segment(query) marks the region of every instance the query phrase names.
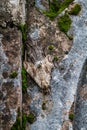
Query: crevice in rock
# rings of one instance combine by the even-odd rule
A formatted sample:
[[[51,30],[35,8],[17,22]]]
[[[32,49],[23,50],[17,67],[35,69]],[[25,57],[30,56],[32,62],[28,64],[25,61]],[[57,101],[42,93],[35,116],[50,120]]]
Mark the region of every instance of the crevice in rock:
[[[76,98],[75,107],[75,111],[74,126],[74,130],[76,130],[87,129],[87,60],[86,60],[83,66],[83,67],[79,81],[77,91]]]

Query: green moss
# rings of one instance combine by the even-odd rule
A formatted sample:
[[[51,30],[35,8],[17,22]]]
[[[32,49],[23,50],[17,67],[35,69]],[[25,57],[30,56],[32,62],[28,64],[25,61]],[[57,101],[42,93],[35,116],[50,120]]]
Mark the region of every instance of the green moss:
[[[76,4],[69,13],[69,14],[74,15],[78,15],[81,10],[81,6],[78,4]]]
[[[27,116],[27,120],[31,125],[35,120],[35,115],[32,113],[31,113]]]
[[[22,48],[22,60],[24,60],[25,56],[25,43],[27,36],[27,27],[28,29],[27,24],[20,24],[18,27],[19,31],[20,30],[22,34],[22,43],[23,41]]]
[[[17,73],[16,71],[13,71],[10,75],[9,77],[14,79],[15,78],[16,78],[18,74]]]
[[[42,12],[48,17],[51,19],[49,20],[53,20],[57,15],[57,13],[50,11],[46,11]]]
[[[23,114],[22,119],[22,126],[21,128],[20,121],[20,115],[18,114],[16,121],[12,127],[11,130],[25,130],[26,126],[27,118],[25,114]]]
[[[27,118],[25,114],[23,114],[22,119],[22,129],[20,130],[25,130],[27,121]]]
[[[27,36],[27,25],[26,24],[22,25],[24,24],[20,24],[18,28],[21,30],[22,34],[22,38],[23,44],[26,40]]]
[[[13,130],[20,130],[21,129],[20,124],[20,117],[17,117],[17,119],[12,128],[10,129]]]
[[[52,50],[56,47],[53,45],[49,45],[48,48],[50,50]]]
[[[59,2],[57,1],[59,0],[52,0],[52,2],[50,2],[50,6],[48,11],[46,11],[42,12],[52,20],[66,8],[70,5],[69,4],[73,2],[75,0],[63,0],[65,1],[61,3]]]
[[[25,93],[27,92],[27,75],[26,71],[24,67],[22,67],[22,92]]]
[[[52,0],[51,4],[50,5],[50,10],[54,11],[52,12],[57,12],[60,8],[60,2],[57,1],[59,0]]]
[[[60,7],[60,2],[59,4],[58,0],[52,0],[52,2],[49,2],[49,10],[48,11],[44,11],[44,14],[47,16],[52,20],[57,16],[57,13]]]
[[[68,14],[65,14],[59,18],[58,22],[58,26],[60,30],[61,31],[65,33],[66,35],[71,25],[71,23],[72,23],[70,18]]]
[[[16,121],[13,125],[11,129],[12,130],[25,130],[26,128],[26,124],[28,121],[31,125],[35,120],[35,115],[32,113],[31,112],[28,116],[25,114],[22,115],[22,127],[21,124],[21,119],[20,110],[18,110],[18,113]]]
[[[20,121],[21,123],[20,116],[20,111],[18,111],[18,113],[16,121],[12,127],[11,130],[21,130]]]
[[[54,56],[54,59],[52,60],[57,61],[59,60],[58,56]]]
[[[65,1],[61,3],[60,8],[58,12],[58,14],[59,14],[72,3],[74,0],[63,0]]]
[[[69,114],[69,118],[72,122],[74,118],[74,114],[72,113]]]

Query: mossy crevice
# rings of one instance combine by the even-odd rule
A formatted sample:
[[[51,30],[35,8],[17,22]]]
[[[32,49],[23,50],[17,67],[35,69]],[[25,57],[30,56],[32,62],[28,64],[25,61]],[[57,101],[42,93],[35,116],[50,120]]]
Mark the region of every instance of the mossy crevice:
[[[27,32],[28,28],[27,24],[20,24],[18,27],[19,31],[20,30],[22,34],[22,62],[25,60],[25,42],[27,38]],[[22,63],[22,72],[21,71],[22,79],[22,93],[26,93],[27,91],[27,73]]]
[[[66,8],[75,0],[65,0],[61,3],[57,1],[59,0],[52,0],[52,1],[51,3],[50,1],[49,10],[42,12],[52,20],[58,15]]]
[[[27,36],[27,24],[20,24],[18,27],[19,31],[20,30],[22,34],[22,38],[23,44],[26,40]]]
[[[30,113],[27,117],[27,120],[30,124],[34,124],[33,123],[35,120],[35,114],[34,113]]]
[[[24,67],[22,67],[22,92],[25,93],[27,92],[27,73]]]
[[[26,128],[26,124],[27,122],[31,124],[35,121],[35,114],[33,113],[28,114],[30,115],[23,114],[22,117],[22,125],[21,127],[21,122],[20,124],[21,120],[20,114],[19,112],[16,120],[16,121],[12,127],[11,130],[25,130]]]
[[[73,121],[74,119],[74,113],[70,113],[69,116],[70,121]]]

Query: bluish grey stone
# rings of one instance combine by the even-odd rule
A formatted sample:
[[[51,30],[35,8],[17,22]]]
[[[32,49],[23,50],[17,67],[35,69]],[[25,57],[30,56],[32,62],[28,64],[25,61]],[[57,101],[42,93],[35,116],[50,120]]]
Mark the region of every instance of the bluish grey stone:
[[[69,111],[74,100],[74,96],[76,95],[76,92],[78,85],[80,74],[81,76],[83,66],[87,58],[87,27],[85,23],[86,20],[87,22],[87,0],[76,0],[76,2],[79,2],[82,6],[82,11],[80,15],[78,16],[72,16],[72,26],[74,34],[73,46],[72,47],[67,57],[68,58],[62,59],[64,60],[60,63],[60,67],[62,64],[64,67],[64,71],[60,71],[60,69],[54,69],[52,73],[51,88],[51,95],[53,103],[54,104],[52,110],[49,114],[47,114],[41,110],[38,116],[36,121],[31,125],[30,129],[33,130],[61,130],[62,122],[68,120],[68,115],[64,115],[63,111]],[[41,116],[42,113],[44,113],[44,120]],[[87,126],[86,122],[84,123],[85,127]],[[83,122],[79,127],[82,126],[83,128]],[[39,105],[37,106],[41,109],[39,106]],[[39,1],[38,1],[39,3],[41,2]],[[33,103],[33,98],[32,101]],[[84,110],[85,112],[85,107]],[[81,129],[76,129],[79,130]],[[83,113],[82,111],[81,113]],[[86,107],[86,104],[85,105]],[[81,106],[82,108],[82,105]],[[78,122],[77,123],[78,125]]]

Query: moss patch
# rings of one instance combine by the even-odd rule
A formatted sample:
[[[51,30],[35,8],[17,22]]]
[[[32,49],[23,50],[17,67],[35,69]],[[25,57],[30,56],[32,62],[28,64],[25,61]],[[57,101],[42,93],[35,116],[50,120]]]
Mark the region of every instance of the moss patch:
[[[15,123],[11,129],[12,130],[20,130],[21,129],[20,124],[20,118],[18,116],[17,119]]]
[[[74,114],[72,113],[69,114],[69,118],[72,122],[74,118]]]
[[[65,2],[61,3],[60,8],[58,12],[58,14],[59,14],[72,3],[74,0],[65,0],[63,1]]]
[[[17,73],[16,71],[13,71],[10,75],[9,77],[14,79],[15,78],[16,78],[18,74]]]
[[[53,60],[56,61],[60,60],[59,59],[59,57],[55,55]]]
[[[48,48],[51,52],[55,47],[54,45],[49,45]]]
[[[58,0],[52,0],[50,3],[50,0],[48,1],[49,3],[49,10],[43,12],[44,14],[52,20],[59,14],[57,13],[60,7],[60,2],[59,4]]]
[[[49,6],[49,10],[47,11],[42,12],[52,20],[66,8],[70,5],[68,4],[70,4],[75,0],[63,0],[65,1],[61,3],[59,2],[57,1],[59,0],[52,0],[52,2],[50,2]]]
[[[22,126],[21,128],[20,121],[21,123],[20,119],[20,115],[18,115],[16,121],[12,127],[11,130],[25,130],[26,126],[27,119],[25,113],[22,117]]]
[[[18,28],[19,28],[19,29],[22,33],[22,40],[24,43],[27,37],[27,25],[26,24],[22,25],[24,24],[20,24]]]
[[[20,111],[18,109],[18,113],[16,121],[12,127],[11,130],[20,130],[21,128],[20,121],[21,123],[20,115]]]
[[[25,130],[27,121],[27,120],[25,113],[22,117],[22,129],[20,130]]]
[[[27,73],[24,67],[22,67],[22,92],[25,93],[27,92]]]
[[[27,120],[31,125],[35,120],[35,115],[32,113],[31,113],[27,116]]]
[[[12,127],[11,130],[25,130],[26,128],[26,124],[28,121],[31,125],[35,120],[35,115],[32,113],[31,112],[28,116],[25,114],[22,115],[22,127],[21,127],[20,123],[21,125],[20,121],[21,122],[20,114],[19,112],[16,120],[16,121]]]
[[[78,15],[81,10],[81,6],[78,4],[76,4],[71,10],[70,12],[69,10],[69,14],[74,15]]]
[[[20,30],[22,34],[22,43],[23,41],[22,48],[22,60],[24,60],[25,54],[25,43],[27,36],[27,27],[28,29],[27,24],[20,24],[18,27],[19,31]]]
[[[65,14],[59,18],[58,22],[58,26],[60,30],[61,31],[65,33],[66,35],[69,29],[70,29],[71,23],[72,23],[70,18],[68,14]]]

